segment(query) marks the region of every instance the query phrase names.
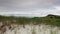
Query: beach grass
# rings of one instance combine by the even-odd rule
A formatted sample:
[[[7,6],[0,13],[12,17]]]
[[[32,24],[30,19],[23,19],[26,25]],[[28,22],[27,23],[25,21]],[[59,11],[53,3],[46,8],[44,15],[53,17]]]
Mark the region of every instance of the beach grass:
[[[0,15],[0,22],[7,23],[7,22],[13,24],[11,23],[22,24],[34,24],[35,25],[40,24],[44,24],[49,25],[56,26],[60,27],[60,16],[53,15],[49,15],[45,17],[34,17],[34,18],[22,17],[10,16],[4,16]]]

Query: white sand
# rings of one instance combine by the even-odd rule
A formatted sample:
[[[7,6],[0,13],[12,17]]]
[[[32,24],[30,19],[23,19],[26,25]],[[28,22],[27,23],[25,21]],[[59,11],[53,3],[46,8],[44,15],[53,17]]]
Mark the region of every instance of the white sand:
[[[25,29],[23,26],[24,25],[13,25],[15,26],[11,25],[12,27],[10,30],[7,26],[7,29],[5,33],[3,34],[60,34],[60,29],[59,31],[58,27],[54,27],[52,28],[48,25],[39,25],[41,26],[37,25],[25,25]]]

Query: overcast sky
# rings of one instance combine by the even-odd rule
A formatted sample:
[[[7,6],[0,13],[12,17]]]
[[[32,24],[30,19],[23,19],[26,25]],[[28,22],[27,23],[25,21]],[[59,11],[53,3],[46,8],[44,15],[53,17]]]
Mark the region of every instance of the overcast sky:
[[[46,16],[48,14],[53,14],[60,15],[60,0],[0,0],[0,15],[12,15],[25,16],[31,17],[38,16],[36,17]]]

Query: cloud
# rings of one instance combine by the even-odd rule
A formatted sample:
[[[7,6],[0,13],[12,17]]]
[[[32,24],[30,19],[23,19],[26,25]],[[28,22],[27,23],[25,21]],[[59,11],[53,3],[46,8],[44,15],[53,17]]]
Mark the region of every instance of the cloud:
[[[23,12],[25,11],[17,11],[19,12],[16,11],[12,12],[14,11],[10,12],[12,11],[6,12],[8,11],[4,12],[0,12],[0,15],[6,15],[11,16],[9,15],[20,16],[31,17],[41,17],[45,16],[49,14],[54,14],[56,12],[52,13],[53,10],[54,12],[54,10],[42,9],[36,9],[38,10],[28,11]]]
[[[59,0],[0,0],[0,6],[8,9],[24,9],[28,8],[26,9],[31,8],[39,8],[44,7],[42,8],[49,6],[49,7],[55,5],[56,3],[56,5],[60,3]]]
[[[59,5],[60,1],[60,0],[0,0],[0,14],[3,15],[9,15],[16,14],[14,15],[19,14],[22,16],[36,16],[40,17],[41,15],[44,16],[50,13],[51,14],[58,14],[59,16],[60,12],[59,13],[60,9],[60,3]]]

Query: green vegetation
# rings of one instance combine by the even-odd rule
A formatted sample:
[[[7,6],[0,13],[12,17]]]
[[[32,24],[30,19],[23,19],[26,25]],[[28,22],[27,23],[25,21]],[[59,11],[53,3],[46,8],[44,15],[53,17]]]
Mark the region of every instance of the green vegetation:
[[[43,24],[55,26],[60,26],[60,16],[53,15],[49,15],[45,17],[38,17],[30,18],[24,17],[20,17],[8,16],[1,16],[0,14],[0,22],[6,23],[10,23],[13,24],[11,23],[22,24],[35,24],[35,25],[39,24]]]

